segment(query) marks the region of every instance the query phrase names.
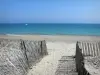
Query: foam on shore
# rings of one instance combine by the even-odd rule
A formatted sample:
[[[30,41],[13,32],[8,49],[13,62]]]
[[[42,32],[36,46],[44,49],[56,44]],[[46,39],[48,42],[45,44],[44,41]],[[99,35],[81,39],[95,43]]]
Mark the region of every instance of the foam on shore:
[[[4,35],[11,36],[20,36],[22,35],[12,34],[6,34]]]

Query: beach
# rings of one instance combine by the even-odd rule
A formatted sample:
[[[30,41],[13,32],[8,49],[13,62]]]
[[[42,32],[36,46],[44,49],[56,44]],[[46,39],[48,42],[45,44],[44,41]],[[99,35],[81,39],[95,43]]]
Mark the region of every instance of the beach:
[[[0,0],[0,52],[0,75],[100,75],[100,9],[100,0]]]
[[[100,41],[100,36],[89,36],[85,35],[87,36],[77,35],[23,35],[25,34],[21,35],[11,34],[7,34],[5,35],[0,35],[0,38],[11,39],[18,39],[31,40],[40,40],[53,41],[65,41],[70,42],[83,41]]]
[[[31,40],[46,40],[47,49],[48,53],[49,54],[44,57],[43,58],[41,61],[32,66],[32,69],[29,70],[27,74],[28,75],[55,75],[55,73],[57,69],[59,63],[57,62],[62,58],[60,57],[67,56],[75,56],[76,50],[76,42],[79,41],[91,41],[95,42],[100,41],[100,36],[84,36],[68,35],[0,35],[0,38],[7,39],[16,39]]]

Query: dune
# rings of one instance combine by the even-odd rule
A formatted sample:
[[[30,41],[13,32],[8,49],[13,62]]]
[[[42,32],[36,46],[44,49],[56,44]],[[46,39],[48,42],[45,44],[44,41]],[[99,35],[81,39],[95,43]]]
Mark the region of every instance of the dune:
[[[0,38],[7,39],[16,39],[29,40],[33,40],[37,41],[46,40],[46,44],[48,53],[49,54],[45,56],[41,59],[42,60],[36,63],[36,64],[32,66],[30,70],[28,70],[27,75],[55,75],[55,73],[57,69],[59,64],[59,60],[64,56],[75,56],[76,52],[76,42],[79,41],[93,42],[97,42],[100,41],[100,36],[84,36],[68,35],[19,35],[21,36],[17,35],[0,35]],[[77,75],[76,73],[75,75]]]

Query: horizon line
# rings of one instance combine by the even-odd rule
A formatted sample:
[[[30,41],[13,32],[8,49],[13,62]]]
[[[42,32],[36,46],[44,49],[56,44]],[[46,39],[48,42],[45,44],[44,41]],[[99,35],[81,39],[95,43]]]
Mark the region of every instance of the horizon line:
[[[32,23],[35,24],[100,24],[100,23],[55,23],[57,22],[52,23],[48,22],[49,23],[45,22],[44,23],[42,22],[40,23]],[[27,23],[22,22],[20,23],[15,23],[16,24],[21,24],[21,23],[24,24],[33,24],[31,23],[25,22]],[[0,23],[1,24],[15,24],[13,23]]]

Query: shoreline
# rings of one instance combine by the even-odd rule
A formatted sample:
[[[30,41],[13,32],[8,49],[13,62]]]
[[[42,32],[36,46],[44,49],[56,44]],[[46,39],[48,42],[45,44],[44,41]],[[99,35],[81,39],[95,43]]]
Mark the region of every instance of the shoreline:
[[[23,33],[23,35],[9,34],[7,35],[0,35],[0,38],[9,39],[18,39],[31,40],[40,40],[53,41],[72,41],[70,42],[75,41],[73,42],[80,41],[100,41],[100,36],[90,36],[76,35],[31,35],[29,34],[25,35]]]
[[[100,35],[90,35],[78,34],[45,34],[35,33],[37,34],[33,33],[35,34],[29,33],[26,34],[24,33],[20,34],[0,34],[0,36],[3,35],[11,36],[9,35],[13,36],[12,35],[20,36],[25,35],[41,35],[46,36],[44,35],[56,36],[99,36],[100,38]]]
[[[35,33],[26,33],[16,34],[18,33],[12,34],[6,34],[0,33],[0,36],[3,35],[7,36],[5,35],[9,36],[12,35],[10,36],[14,35],[18,36],[17,35],[19,36],[20,34],[20,36],[25,35],[37,35],[48,36],[48,35],[53,36],[99,36],[100,38],[100,35],[88,35],[84,34],[86,35],[82,34],[59,34],[61,33],[57,34],[47,34]]]

